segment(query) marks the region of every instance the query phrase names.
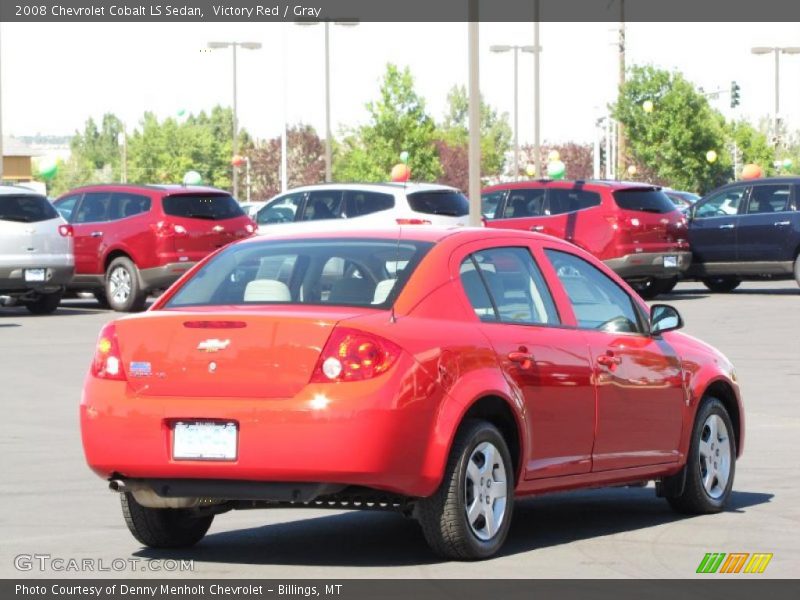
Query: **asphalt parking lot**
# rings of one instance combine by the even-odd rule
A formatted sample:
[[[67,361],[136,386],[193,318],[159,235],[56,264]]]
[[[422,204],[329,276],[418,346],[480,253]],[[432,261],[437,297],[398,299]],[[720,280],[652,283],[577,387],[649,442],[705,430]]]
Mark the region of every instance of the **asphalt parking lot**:
[[[103,559],[107,565],[115,558],[193,558],[195,570],[173,574],[180,577],[337,578],[605,577],[690,578],[706,552],[767,552],[775,554],[765,573],[759,577],[797,577],[800,573],[800,463],[797,452],[800,430],[800,293],[794,282],[748,283],[731,295],[712,295],[699,283],[682,283],[664,300],[677,306],[686,320],[686,331],[718,347],[735,363],[743,392],[747,423],[745,454],[738,466],[730,510],[722,514],[690,518],[679,517],[648,489],[619,488],[545,496],[519,502],[509,538],[500,557],[479,565],[440,561],[430,552],[416,523],[394,514],[323,511],[314,509],[240,511],[218,516],[207,537],[194,549],[172,553],[144,549],[130,536],[121,517],[118,498],[84,465],[78,423],[78,400],[100,325],[116,317],[87,300],[66,301],[54,316],[33,317],[24,308],[0,308],[0,394],[3,410],[0,440],[4,475],[0,483],[0,521],[4,534],[0,550],[0,577],[89,577],[103,573],[19,572],[13,557],[22,554],[48,554],[54,557]],[[122,571],[118,576],[164,576],[160,573]]]

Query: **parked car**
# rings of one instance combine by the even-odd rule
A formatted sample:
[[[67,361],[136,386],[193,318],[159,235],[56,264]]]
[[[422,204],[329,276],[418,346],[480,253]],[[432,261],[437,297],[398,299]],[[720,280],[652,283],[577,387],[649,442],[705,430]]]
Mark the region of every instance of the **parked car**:
[[[795,279],[800,285],[800,213],[798,209],[800,190],[800,178],[769,178],[731,183],[714,191],[693,206],[690,212],[689,236],[694,257],[690,275],[702,280],[708,289],[717,292],[731,292],[745,279]]]
[[[266,205],[267,201],[251,201],[249,202],[241,202],[240,205],[244,212],[250,217],[255,220],[257,213]]]
[[[681,191],[669,189],[663,189],[664,193],[668,196],[679,210],[685,214],[691,206],[701,198],[700,196],[691,192]]]
[[[118,311],[128,312],[141,310],[150,292],[165,289],[187,271],[196,262],[217,249],[233,241],[252,235],[256,226],[228,193],[214,188],[160,185],[145,186],[120,184],[87,186],[67,193],[56,200],[54,205],[74,229],[76,274],[70,288],[78,292],[93,292],[99,302]]]
[[[318,230],[322,221],[345,219],[363,227],[382,227],[399,225],[430,225],[451,226],[468,224],[469,204],[465,196],[455,188],[435,184],[413,183],[374,183],[368,184],[336,183],[299,187],[272,199],[257,213],[256,220],[260,234],[290,231],[301,232]]]
[[[633,286],[646,299],[672,290],[681,274],[688,269],[691,259],[687,236],[686,219],[658,186],[614,181],[565,181],[538,180],[496,185],[482,190],[483,211],[487,227],[526,230],[544,233],[572,242],[600,259]]]
[[[357,228],[337,232],[261,237],[233,244],[207,259],[155,301],[149,312],[111,322],[103,328],[81,400],[82,440],[88,465],[120,493],[126,523],[137,540],[150,547],[187,547],[201,540],[216,514],[239,508],[315,505],[340,508],[383,507],[416,516],[432,549],[451,559],[487,558],[498,552],[509,530],[515,498],[555,490],[658,481],[656,491],[682,513],[720,512],[729,498],[744,434],[743,410],[731,362],[710,346],[676,331],[683,324],[676,309],[662,304],[650,308],[610,269],[576,246],[552,237],[508,230],[418,227],[382,232]]]
[[[73,230],[52,206],[46,197],[23,187],[2,185],[0,189],[0,304],[23,304],[32,314],[46,314],[54,312],[58,308],[65,286],[72,280],[75,265],[73,251]]]

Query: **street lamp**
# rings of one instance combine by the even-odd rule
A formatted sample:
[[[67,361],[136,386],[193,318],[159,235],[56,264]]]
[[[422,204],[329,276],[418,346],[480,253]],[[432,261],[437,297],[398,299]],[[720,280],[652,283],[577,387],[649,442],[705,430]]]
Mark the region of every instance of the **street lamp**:
[[[331,166],[332,160],[330,118],[330,37],[329,29],[330,21],[325,20],[324,24],[325,54],[325,181],[329,183],[332,179]],[[334,21],[335,25],[347,27],[353,27],[359,24],[357,20],[348,20],[346,21]],[[295,23],[300,26],[310,26],[317,25],[320,21],[310,21],[300,20]]]
[[[208,42],[208,49],[223,49],[228,47],[232,47],[233,65],[233,125],[232,152],[233,156],[238,156],[238,125],[237,102],[237,46],[249,50],[257,50],[261,48],[262,44],[258,42]],[[237,167],[234,165],[232,182],[233,184],[233,196],[238,198],[238,174]]]
[[[780,104],[779,97],[780,75],[780,54],[800,54],[800,47],[775,47],[760,46],[751,48],[751,52],[755,55],[764,55],[774,53],[775,75],[775,109],[774,120],[776,147],[779,145],[779,114]]]
[[[516,45],[492,45],[489,50],[494,53],[505,53],[513,50],[514,62],[514,114],[513,118],[514,140],[514,180],[518,180],[519,168],[518,162],[519,158],[518,118],[518,55],[519,51],[535,54],[537,51],[537,46],[526,45],[522,46]],[[538,102],[535,108],[537,113],[535,118],[538,131]],[[539,166],[537,163],[536,168],[538,173]]]

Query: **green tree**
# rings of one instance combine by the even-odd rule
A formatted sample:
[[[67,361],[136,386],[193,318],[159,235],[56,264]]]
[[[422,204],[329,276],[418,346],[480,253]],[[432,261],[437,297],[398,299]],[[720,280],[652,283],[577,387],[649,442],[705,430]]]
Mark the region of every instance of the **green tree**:
[[[731,151],[737,153],[739,172],[745,164],[752,163],[759,165],[766,176],[774,174],[775,148],[770,145],[766,134],[760,131],[747,122],[741,120],[726,124],[726,133],[728,137]],[[736,173],[737,178],[740,173]]]
[[[675,188],[705,192],[727,181],[732,176],[730,155],[725,151],[726,133],[724,119],[721,114],[710,107],[705,97],[678,72],[670,72],[649,66],[635,66],[629,70],[628,78],[621,89],[619,100],[612,108],[613,117],[624,124],[629,154],[625,162],[636,164],[640,171],[651,173],[658,182],[665,183]],[[718,159],[712,163],[705,158],[710,149],[717,153]],[[654,104],[652,112],[645,111],[643,105],[648,100]]]
[[[500,113],[493,107],[485,103],[481,95],[480,105],[481,155],[481,176],[496,176],[502,173],[505,161],[505,156],[511,147],[512,131],[507,113]],[[448,108],[440,128],[442,140],[446,142],[448,146],[455,148],[463,148],[468,146],[468,110],[469,106],[468,97],[465,86],[453,86],[447,96]]]
[[[435,181],[442,172],[435,144],[436,132],[434,121],[426,112],[424,99],[415,92],[413,78],[408,68],[401,70],[389,63],[381,85],[378,99],[366,105],[369,116],[368,124],[355,129],[337,146],[333,169],[334,179],[342,181],[387,181],[392,167],[400,161],[400,153],[406,150],[409,154],[409,166],[414,180]]]

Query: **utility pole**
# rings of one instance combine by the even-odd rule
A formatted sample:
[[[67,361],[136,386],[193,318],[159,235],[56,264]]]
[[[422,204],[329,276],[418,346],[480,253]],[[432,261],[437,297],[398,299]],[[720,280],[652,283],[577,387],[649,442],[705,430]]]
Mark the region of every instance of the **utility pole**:
[[[619,83],[618,100],[621,96],[622,88],[625,82],[626,72],[626,68],[625,53],[626,49],[625,30],[625,0],[619,0],[620,6],[619,48]],[[617,142],[616,146],[617,158],[617,171],[618,177],[625,172],[625,167],[626,143],[624,129],[622,123],[617,123]]]
[[[2,116],[2,74],[1,70],[2,56],[2,38],[0,35],[0,185],[2,185],[4,172],[3,167],[3,158],[4,154],[3,145]],[[2,30],[2,24],[0,24],[0,30]]]
[[[539,32],[539,18],[540,0],[535,0],[534,9],[534,38],[533,42],[534,50],[534,151],[533,155],[535,168],[535,177],[542,178],[541,166],[540,123],[540,54],[541,50]]]
[[[468,170],[469,221],[470,226],[480,226],[482,222],[481,205],[481,183],[480,179],[481,167],[480,128],[480,95],[479,72],[479,31],[478,0],[469,0],[468,46],[468,96],[469,100],[468,109],[469,138],[468,155],[469,172]]]

